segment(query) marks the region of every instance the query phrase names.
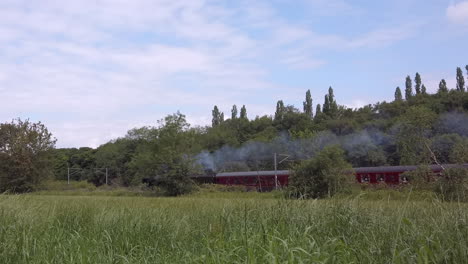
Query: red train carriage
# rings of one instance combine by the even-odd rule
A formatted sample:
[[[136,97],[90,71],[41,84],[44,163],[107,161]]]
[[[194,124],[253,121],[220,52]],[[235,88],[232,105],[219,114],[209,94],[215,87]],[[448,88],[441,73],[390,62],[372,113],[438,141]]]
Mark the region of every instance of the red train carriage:
[[[275,189],[275,187],[288,186],[289,171],[285,170],[281,170],[276,172],[277,178],[277,183],[275,183],[275,171],[260,171],[238,172],[230,172],[220,173],[216,174],[215,182],[216,184],[231,185],[242,185],[254,189],[262,191],[266,191]]]
[[[240,185],[261,191],[268,191],[280,187],[288,186],[288,181],[290,173],[288,170],[281,170],[276,172],[277,174],[277,182],[275,182],[275,171],[259,171],[215,173],[213,172],[202,175],[193,175],[192,179],[200,183],[212,183],[226,185]],[[374,184],[385,183],[389,185],[395,185],[405,183],[410,180],[403,173],[416,170],[419,166],[382,166],[380,167],[366,167],[354,168],[355,179],[359,183],[365,183]],[[430,165],[429,168],[435,174],[441,175],[443,168],[447,169],[452,168],[463,168],[468,169],[468,164],[461,165],[451,164],[445,164],[443,165]]]
[[[403,173],[416,170],[419,166],[382,166],[380,167],[368,167],[354,168],[355,176],[358,183],[369,183],[371,184],[384,183],[392,185],[403,183],[406,183],[410,180]],[[443,170],[442,166],[446,169],[451,168],[468,168],[468,164],[463,165],[449,164],[445,164],[443,165],[430,165],[429,168],[433,173],[440,175]]]

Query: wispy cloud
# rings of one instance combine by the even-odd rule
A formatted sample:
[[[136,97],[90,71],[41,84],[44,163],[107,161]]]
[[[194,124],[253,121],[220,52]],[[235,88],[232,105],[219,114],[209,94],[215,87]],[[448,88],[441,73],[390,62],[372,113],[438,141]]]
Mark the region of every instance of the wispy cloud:
[[[468,25],[468,1],[464,1],[457,3],[453,3],[448,6],[446,10],[446,14],[448,18],[450,21],[455,23]]]
[[[332,60],[323,53],[333,52],[339,55],[351,51],[385,47],[410,37],[417,27],[404,25],[390,28],[378,26],[344,35],[332,30],[319,32],[316,28],[296,19],[275,5],[285,0],[263,1],[240,1],[235,3],[221,0],[108,0],[54,1],[2,0],[0,4],[0,69],[0,120],[9,120],[17,116],[38,118],[50,125],[59,141],[59,146],[95,146],[113,138],[129,128],[153,122],[172,112],[182,110],[195,124],[208,124],[210,109],[215,103],[228,110],[234,102],[238,104],[258,98],[269,101],[271,106],[259,101],[248,107],[250,116],[267,113],[278,97],[289,97],[283,92],[299,88],[292,84],[277,83],[270,67],[283,68],[288,71],[321,69]],[[363,10],[343,0],[324,1],[320,0],[304,0],[299,2],[317,15],[332,16],[338,12],[343,17]]]

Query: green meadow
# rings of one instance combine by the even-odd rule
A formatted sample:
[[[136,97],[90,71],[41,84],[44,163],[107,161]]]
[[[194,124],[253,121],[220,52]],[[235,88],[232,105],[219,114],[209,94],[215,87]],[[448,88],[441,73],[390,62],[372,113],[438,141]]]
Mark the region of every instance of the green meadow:
[[[174,198],[85,195],[0,195],[0,263],[333,263],[466,263],[468,259],[468,206],[463,203],[449,203],[440,201],[435,198],[409,192],[396,197],[389,192],[371,196],[363,194],[350,197],[319,200],[288,200],[275,193],[209,192]]]

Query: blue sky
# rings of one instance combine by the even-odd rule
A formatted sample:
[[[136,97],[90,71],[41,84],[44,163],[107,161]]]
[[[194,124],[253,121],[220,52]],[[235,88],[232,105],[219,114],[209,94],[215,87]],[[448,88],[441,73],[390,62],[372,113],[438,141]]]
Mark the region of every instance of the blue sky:
[[[227,116],[233,104],[246,105],[249,117],[273,113],[277,99],[301,107],[307,89],[311,90],[314,103],[322,103],[324,94],[330,85],[334,88],[338,103],[352,108],[379,101],[391,100],[396,86],[403,86],[406,75],[413,76],[418,71],[430,93],[436,91],[439,80],[445,77],[450,87],[454,87],[455,69],[468,64],[468,1],[416,0],[370,1],[320,0],[237,0],[103,0],[57,1],[1,0],[0,8],[0,122],[19,117],[44,122],[58,140],[57,147],[97,146],[125,134],[129,128],[155,124],[158,119],[180,110],[194,126],[210,124],[212,107],[216,103]]]

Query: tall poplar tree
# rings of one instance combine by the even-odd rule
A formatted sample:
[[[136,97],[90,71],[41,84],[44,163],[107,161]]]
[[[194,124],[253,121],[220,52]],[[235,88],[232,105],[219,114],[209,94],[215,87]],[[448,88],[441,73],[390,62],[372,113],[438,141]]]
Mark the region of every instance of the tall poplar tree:
[[[426,95],[427,94],[427,90],[424,84],[422,84],[421,90],[421,94]]]
[[[334,96],[334,92],[332,87],[330,86],[328,91],[329,107],[329,114],[333,116],[334,115],[336,114],[338,110],[338,106]]]
[[[461,91],[464,92],[465,90],[465,82],[464,78],[463,73],[460,67],[457,67],[456,82],[457,82],[456,87],[457,91]]]
[[[324,114],[329,114],[330,110],[330,103],[329,96],[330,95],[326,94],[324,100],[324,102],[322,110]]]
[[[321,105],[319,104],[316,105],[315,117],[316,117],[320,115],[321,115],[322,111],[321,110]]]
[[[406,87],[405,92],[405,99],[408,100],[413,96],[412,85],[412,81],[410,77],[411,76],[407,76],[406,78],[405,87]]]
[[[403,99],[400,87],[397,87],[395,91],[394,98],[395,96],[395,101],[402,101]]]
[[[313,116],[313,107],[311,93],[309,89],[306,93],[306,98],[304,102],[303,101],[303,106],[304,112],[308,117],[312,118]]]
[[[415,80],[415,88],[416,94],[420,94],[421,92],[421,83],[422,83],[420,74],[418,73],[416,73]]]
[[[213,110],[212,111],[212,127],[214,127],[220,124],[221,122],[221,114],[217,106],[215,105]]]
[[[243,105],[240,111],[240,119],[247,119],[247,111],[245,105]]]
[[[442,79],[439,84],[438,94],[439,93],[447,93],[448,91],[447,84],[445,80],[446,79]]]
[[[274,119],[276,121],[280,121],[282,120],[284,116],[285,110],[284,102],[281,100],[280,99],[277,103]]]
[[[233,105],[231,112],[231,119],[237,119],[238,111],[237,106],[235,105]]]

